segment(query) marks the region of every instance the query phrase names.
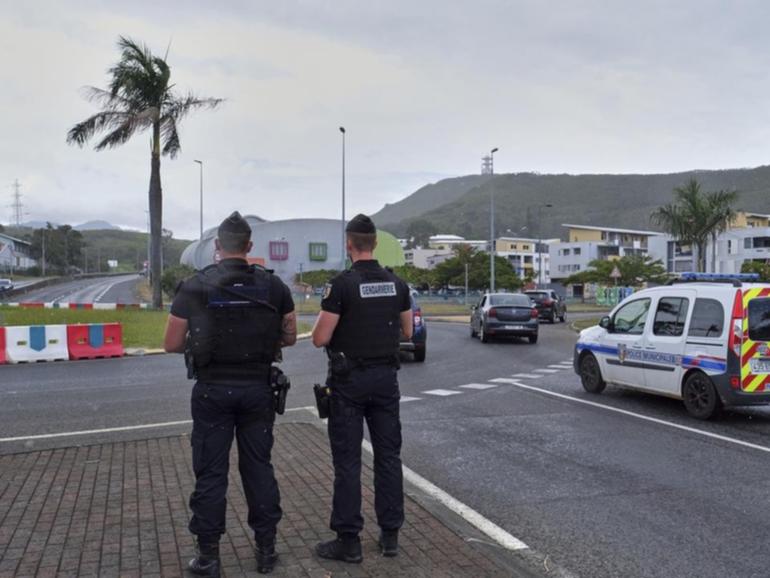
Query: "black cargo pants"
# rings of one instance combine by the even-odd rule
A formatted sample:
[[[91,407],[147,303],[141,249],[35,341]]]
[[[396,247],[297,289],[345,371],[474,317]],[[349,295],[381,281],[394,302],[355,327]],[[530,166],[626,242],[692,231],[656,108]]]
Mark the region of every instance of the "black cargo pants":
[[[271,462],[273,439],[274,408],[271,388],[265,380],[248,385],[214,385],[197,382],[193,388],[191,404],[193,422],[192,443],[193,467],[196,478],[195,489],[190,498],[190,506],[193,513],[188,529],[202,542],[218,542],[226,527],[226,493],[228,485],[229,457],[233,436],[237,439],[240,475],[248,506],[248,523],[254,532],[257,543],[269,542],[274,539],[277,525],[282,516],[279,491]]]
[[[361,512],[361,447],[363,436],[363,421],[367,422],[374,453],[375,510],[379,526],[385,530],[399,530],[404,520],[404,505],[402,467],[400,456],[402,442],[399,412],[399,391],[396,368],[389,365],[378,365],[352,369],[347,377],[332,376],[327,383],[333,388],[328,428],[335,475],[333,505],[330,528],[339,534],[358,534],[363,528],[363,518]]]

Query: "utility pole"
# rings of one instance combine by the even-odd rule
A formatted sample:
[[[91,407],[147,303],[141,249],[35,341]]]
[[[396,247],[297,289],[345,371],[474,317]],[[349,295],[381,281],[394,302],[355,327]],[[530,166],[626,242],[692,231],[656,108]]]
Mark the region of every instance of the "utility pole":
[[[469,281],[469,264],[465,263],[464,267],[465,277],[465,297],[464,301],[466,308],[468,304]]]
[[[200,168],[200,237],[198,238],[202,239],[203,229],[203,162],[200,160],[194,160],[195,163],[199,164]]]
[[[342,195],[342,205],[341,228],[342,232],[341,239],[342,257],[341,270],[345,270],[347,258],[346,253],[346,240],[345,229],[346,225],[345,220],[345,174],[346,170],[345,163],[345,149],[346,131],[345,127],[340,126],[339,129],[342,135],[342,177],[341,181]]]
[[[41,241],[42,249],[42,275],[45,276],[46,274],[46,230],[44,227],[41,231],[42,243]]]
[[[495,256],[496,252],[495,243],[494,214],[494,186],[490,186],[490,292],[495,292]],[[490,174],[494,174],[494,153],[498,151],[497,146],[490,151]]]

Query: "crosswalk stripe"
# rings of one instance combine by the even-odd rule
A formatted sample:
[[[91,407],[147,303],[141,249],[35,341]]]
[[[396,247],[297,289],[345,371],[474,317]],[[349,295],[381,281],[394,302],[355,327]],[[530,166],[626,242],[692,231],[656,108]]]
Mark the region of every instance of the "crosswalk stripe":
[[[401,396],[400,401],[402,403],[404,403],[412,401],[421,400],[422,398],[417,397],[405,396]]]
[[[464,392],[459,391],[443,389],[435,389],[431,390],[427,390],[422,392],[422,393],[430,395],[441,396],[447,396],[456,395]]]
[[[511,376],[517,378],[532,379],[539,379],[545,376],[541,374],[539,374],[517,373],[519,374],[514,374]]]
[[[521,381],[519,379],[507,378],[494,378],[496,379],[491,379],[488,381],[495,383],[502,383],[517,384]]]
[[[548,366],[548,367],[554,369],[561,370],[569,368],[569,367],[562,364],[553,364]]]
[[[491,384],[470,383],[472,384],[460,385],[459,387],[461,388],[479,390],[484,390],[494,388],[498,386]]]
[[[541,368],[533,370],[536,372],[547,374],[559,373],[559,370],[553,369],[546,369],[544,368],[540,369]]]

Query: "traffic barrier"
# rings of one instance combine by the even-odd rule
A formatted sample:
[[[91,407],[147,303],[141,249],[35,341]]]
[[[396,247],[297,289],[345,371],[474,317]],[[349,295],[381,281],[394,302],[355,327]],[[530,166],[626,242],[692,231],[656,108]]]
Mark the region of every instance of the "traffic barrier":
[[[122,339],[122,326],[118,323],[108,323],[106,324],[83,324],[67,326],[67,344],[70,360],[116,357],[121,357],[125,354]]]
[[[4,327],[0,327],[0,365],[5,364],[6,362],[6,336]]]
[[[47,326],[5,326],[6,340],[6,361],[13,364],[30,362],[67,360],[69,357],[67,347],[67,332],[66,325],[51,325]]]

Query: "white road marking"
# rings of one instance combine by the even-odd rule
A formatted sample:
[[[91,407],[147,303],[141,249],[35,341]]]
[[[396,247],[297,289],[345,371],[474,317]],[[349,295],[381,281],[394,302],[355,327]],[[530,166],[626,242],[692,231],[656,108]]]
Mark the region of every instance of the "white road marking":
[[[406,466],[402,465],[404,479],[438,502],[459,515],[468,522],[504,548],[513,551],[528,549],[527,544],[512,535],[479,513],[450,495]],[[373,455],[373,449],[369,440],[363,440],[362,445],[363,449]]]
[[[472,383],[470,384],[462,385],[458,386],[461,388],[477,390],[484,390],[494,388],[498,385],[490,384]]]
[[[557,373],[561,370],[552,369],[540,368],[539,369],[535,369],[534,372],[536,372],[546,374],[552,374]]]
[[[756,444],[731,437],[706,431],[696,428],[679,424],[665,420],[610,406],[536,387],[518,382],[512,384],[524,389],[591,406],[633,417],[650,422],[710,438],[730,443],[744,447],[770,453],[770,447]]]
[[[29,441],[34,440],[87,435],[100,434],[147,429],[171,427],[183,425],[191,425],[193,420],[182,420],[180,421],[166,422],[109,428],[89,430],[84,430],[27,436],[0,438],[0,443],[9,442]],[[316,408],[310,406],[305,407],[287,408],[285,412],[306,411],[312,411]]]
[[[494,379],[490,379],[489,381],[493,383],[502,383],[515,384],[519,383],[519,379],[507,378],[496,378]]]
[[[463,393],[463,392],[451,390],[443,389],[435,389],[431,390],[427,390],[422,392],[422,393],[430,395],[441,396],[448,396],[455,395]]]
[[[539,374],[517,373],[519,374],[514,374],[511,376],[515,378],[534,379],[539,379],[545,376],[541,374]]]
[[[24,441],[55,438],[108,433],[146,429],[170,427],[182,425],[188,425],[192,424],[192,420],[181,420],[183,421],[166,422],[109,428],[56,433],[27,436],[0,438],[0,443]]]
[[[550,368],[559,370],[570,369],[572,368],[572,365],[558,364],[553,364],[548,366]]]
[[[401,403],[405,403],[407,402],[420,400],[423,398],[407,396],[402,396],[400,397],[400,401]]]

